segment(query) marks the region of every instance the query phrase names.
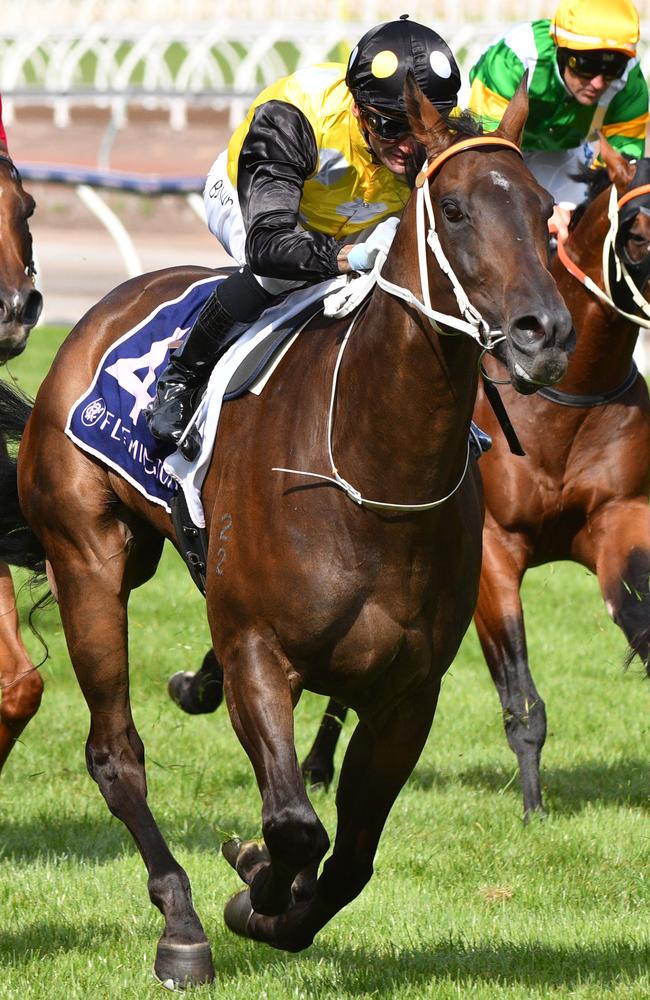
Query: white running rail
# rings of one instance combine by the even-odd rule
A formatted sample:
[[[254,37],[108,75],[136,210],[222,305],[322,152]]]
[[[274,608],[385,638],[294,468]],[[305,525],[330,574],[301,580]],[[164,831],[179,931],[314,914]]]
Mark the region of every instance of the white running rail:
[[[239,122],[251,99],[265,85],[300,66],[327,59],[345,59],[353,45],[388,5],[369,1],[355,5],[355,21],[345,18],[346,0],[328,4],[339,16],[321,21],[313,20],[321,5],[318,1],[308,4],[311,18],[286,19],[286,6],[274,1],[256,3],[254,19],[215,17],[203,0],[186,0],[182,17],[170,17],[181,5],[156,1],[109,0],[100,4],[92,0],[50,0],[48,4],[2,0],[2,20],[0,24],[0,92],[3,98],[5,120],[10,125],[18,107],[39,104],[51,107],[56,126],[68,126],[72,108],[83,104],[110,108],[114,127],[124,127],[130,105],[165,109],[174,129],[183,129],[190,106],[202,105],[229,110],[233,128]],[[448,41],[460,64],[467,88],[467,71],[490,40],[516,20],[511,14],[526,6],[527,18],[548,5],[492,0],[478,5],[477,0],[457,0],[453,15],[435,17],[436,4],[428,3],[427,23],[434,24]],[[650,47],[642,46],[643,68],[650,75]],[[649,20],[644,23],[641,38],[650,37],[650,0],[647,0]],[[261,20],[264,11],[279,12],[285,6],[283,16]],[[160,8],[159,15],[149,21],[143,17],[153,7]],[[56,26],[49,22],[54,10],[61,14]],[[424,4],[409,4],[413,17]],[[253,3],[239,3],[245,12]]]

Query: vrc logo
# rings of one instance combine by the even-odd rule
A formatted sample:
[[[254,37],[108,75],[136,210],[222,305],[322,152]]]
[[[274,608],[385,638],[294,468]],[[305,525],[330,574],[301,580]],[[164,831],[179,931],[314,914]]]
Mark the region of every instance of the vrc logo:
[[[103,398],[99,398],[89,403],[84,409],[81,415],[82,422],[85,426],[90,427],[97,423],[104,415],[106,411],[106,404]]]

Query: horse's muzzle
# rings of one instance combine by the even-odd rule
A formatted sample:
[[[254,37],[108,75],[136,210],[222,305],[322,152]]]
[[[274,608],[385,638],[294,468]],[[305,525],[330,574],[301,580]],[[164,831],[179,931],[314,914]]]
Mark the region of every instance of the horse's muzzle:
[[[575,334],[570,313],[563,307],[551,312],[542,311],[536,314],[526,314],[515,318],[509,324],[506,345],[506,360],[513,384],[518,391],[524,394],[532,393],[541,386],[554,384],[562,379],[566,372],[569,357],[575,346]]]
[[[39,318],[42,310],[43,300],[41,293],[30,283],[27,287],[10,291],[0,291],[0,345],[4,339],[5,335],[4,327],[19,326],[24,326],[30,329],[35,325]]]
[[[30,285],[26,290],[18,290],[11,294],[0,294],[0,365],[22,353],[25,348],[30,331],[36,324],[41,314],[43,303],[42,294]]]

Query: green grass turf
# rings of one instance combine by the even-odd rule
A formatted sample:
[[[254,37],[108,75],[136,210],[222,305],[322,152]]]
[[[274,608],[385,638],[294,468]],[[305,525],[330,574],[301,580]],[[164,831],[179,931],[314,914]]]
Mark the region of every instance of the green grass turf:
[[[578,567],[558,564],[531,572],[523,585],[531,663],[550,718],[543,776],[549,819],[523,827],[515,760],[503,738],[498,702],[472,629],[445,680],[433,730],[418,765],[392,811],[377,855],[375,877],[361,895],[326,927],[306,953],[290,956],[234,937],[223,927],[222,910],[227,897],[239,887],[237,877],[219,855],[219,844],[232,831],[248,837],[260,834],[260,804],[252,773],[222,707],[213,717],[185,717],[166,697],[166,679],[175,669],[198,667],[208,641],[202,603],[178,557],[169,550],[155,579],[133,595],[131,610],[132,701],[135,721],[146,746],[150,804],[172,849],[192,880],[195,903],[213,947],[217,982],[190,994],[226,1000],[479,998],[485,1000],[544,998],[648,998],[650,994],[650,879],[648,757],[650,692],[637,664],[623,672],[624,639],[606,617],[594,579]],[[26,731],[0,779],[0,998],[139,998],[163,995],[150,974],[162,919],[148,900],[144,866],[126,830],[108,811],[83,762],[88,715],[69,663],[56,607],[40,615],[39,626],[52,654],[42,669],[46,687],[41,710]],[[25,355],[9,367],[20,384],[33,393],[55,350],[62,331],[37,330]],[[295,711],[298,754],[306,754],[323,707],[323,700],[306,694]],[[313,800],[331,836],[336,828],[333,794],[316,793]],[[349,719],[337,757],[337,766],[353,724]],[[33,656],[41,657],[41,645],[27,634]],[[23,616],[30,602],[24,591],[20,599]]]

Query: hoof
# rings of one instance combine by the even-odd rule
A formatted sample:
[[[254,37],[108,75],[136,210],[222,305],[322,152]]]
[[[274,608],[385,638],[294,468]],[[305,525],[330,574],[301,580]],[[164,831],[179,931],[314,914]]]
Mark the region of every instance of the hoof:
[[[223,695],[222,685],[216,678],[196,679],[199,675],[190,671],[178,671],[168,680],[168,692],[172,700],[184,711],[189,714],[207,714],[215,711],[221,702]]]
[[[526,811],[523,816],[523,822],[525,826],[530,826],[536,823],[543,823],[548,819],[548,815],[543,807],[536,808]]]
[[[233,838],[221,844],[221,852],[224,857],[232,868],[236,870],[237,861],[242,845],[242,841],[238,838]]]
[[[194,944],[176,944],[159,941],[154,966],[154,975],[163,986],[169,990],[184,989],[189,986],[196,986],[212,982],[215,976],[210,946],[207,942]]]
[[[249,930],[249,926],[250,920],[254,912],[250,900],[250,893],[249,889],[243,889],[229,899],[224,909],[224,919],[227,927],[234,933],[243,937],[250,937]]]
[[[312,770],[303,768],[303,780],[308,791],[313,792],[321,791],[328,792],[333,776],[329,775],[324,772],[317,769]]]
[[[243,842],[236,837],[223,843],[221,849],[223,856],[246,884],[250,885],[260,866],[270,864],[271,858],[268,849],[264,843],[254,840],[250,840]]]

